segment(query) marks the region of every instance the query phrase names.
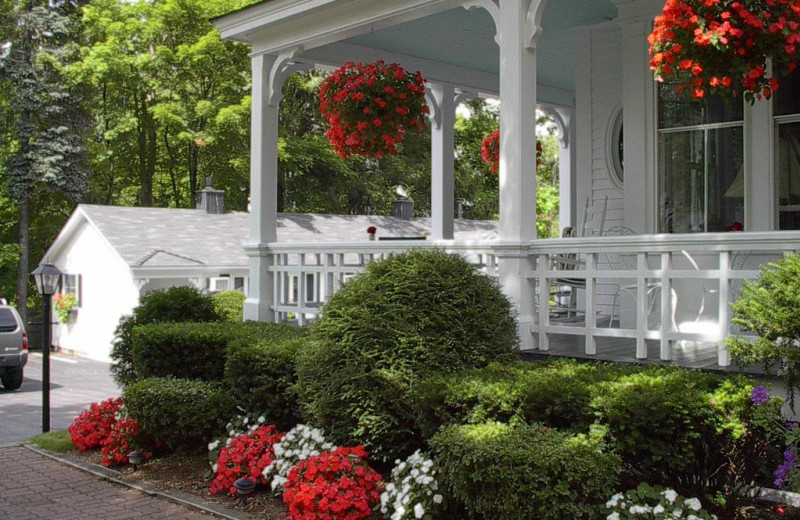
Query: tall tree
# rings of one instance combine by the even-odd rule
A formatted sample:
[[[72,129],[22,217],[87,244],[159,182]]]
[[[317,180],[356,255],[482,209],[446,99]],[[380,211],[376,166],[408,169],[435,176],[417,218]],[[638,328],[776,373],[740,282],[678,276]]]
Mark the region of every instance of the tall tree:
[[[96,0],[83,10],[84,48],[80,71],[85,81],[95,87],[97,99],[95,165],[100,177],[91,199],[108,204],[113,203],[183,207],[194,204],[194,195],[204,176],[213,176],[220,186],[233,178],[246,177],[246,171],[236,159],[247,154],[247,141],[240,138],[249,127],[237,117],[249,84],[247,48],[243,45],[221,41],[218,31],[209,23],[209,18],[241,6],[242,0],[177,0],[125,2],[118,0]],[[237,179],[237,190],[247,184]],[[245,124],[241,129],[235,122]]]
[[[17,301],[21,313],[26,313],[29,277],[30,249],[30,228],[34,210],[31,203],[40,189],[59,192],[76,201],[88,187],[89,171],[88,159],[83,141],[88,121],[82,105],[84,98],[81,86],[70,80],[66,66],[74,56],[76,48],[71,42],[71,21],[69,16],[79,5],[67,2],[58,3],[27,0],[11,6],[3,28],[5,52],[0,60],[0,79],[7,89],[8,103],[5,121],[8,125],[5,132],[10,139],[11,147],[7,152],[4,174],[7,194],[19,207],[19,258],[17,278]]]

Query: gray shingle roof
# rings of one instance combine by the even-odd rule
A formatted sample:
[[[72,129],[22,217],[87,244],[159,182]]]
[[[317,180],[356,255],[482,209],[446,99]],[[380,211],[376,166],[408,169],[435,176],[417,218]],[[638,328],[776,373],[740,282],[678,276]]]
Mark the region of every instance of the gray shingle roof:
[[[250,213],[234,212],[217,215],[191,209],[151,208],[107,206],[80,204],[80,208],[127,264],[134,267],[199,266],[245,266],[249,263],[241,245],[247,240],[250,226]],[[390,217],[284,213],[278,216],[278,242],[347,242],[365,240],[368,226],[376,226],[378,237],[407,237],[428,235],[430,228],[430,218],[406,221]],[[457,220],[455,238],[461,240],[484,240],[496,237],[497,221]]]

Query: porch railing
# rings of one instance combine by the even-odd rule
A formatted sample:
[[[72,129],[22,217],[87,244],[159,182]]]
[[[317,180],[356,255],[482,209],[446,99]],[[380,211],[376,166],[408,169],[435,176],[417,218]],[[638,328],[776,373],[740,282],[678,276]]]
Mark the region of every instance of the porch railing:
[[[585,354],[596,355],[598,337],[635,339],[637,358],[647,358],[649,341],[659,343],[659,359],[671,360],[671,346],[677,342],[697,342],[717,344],[718,365],[727,366],[731,363],[722,341],[731,331],[730,303],[737,297],[742,280],[756,277],[761,265],[777,259],[782,252],[800,252],[800,232],[766,232],[677,235],[653,235],[535,240],[528,247],[531,270],[525,275],[535,294],[535,322],[530,326],[536,349],[548,352],[553,338],[560,336],[583,336]],[[351,277],[362,271],[366,263],[412,248],[438,248],[463,255],[487,275],[498,277],[498,257],[493,242],[455,243],[435,243],[424,241],[384,241],[334,244],[319,243],[309,244],[284,243],[270,244],[268,251],[273,258],[271,269],[274,283],[274,311],[276,321],[295,320],[301,325],[321,314],[321,305]],[[556,300],[566,296],[558,291],[559,283],[566,275],[573,283],[569,290],[577,292],[566,313]],[[564,257],[577,260],[568,273],[563,270]],[[611,322],[611,315],[619,317]]]

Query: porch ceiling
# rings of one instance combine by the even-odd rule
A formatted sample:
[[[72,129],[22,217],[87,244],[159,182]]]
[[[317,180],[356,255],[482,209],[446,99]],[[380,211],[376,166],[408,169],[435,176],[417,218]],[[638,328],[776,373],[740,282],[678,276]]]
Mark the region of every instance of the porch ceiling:
[[[496,76],[499,70],[499,49],[494,40],[495,34],[494,22],[486,10],[456,8],[390,27],[349,38],[345,42],[350,44],[400,55],[408,55],[434,62],[444,63]],[[617,15],[617,8],[608,0],[551,0],[544,13],[542,35],[538,42],[538,85],[574,93],[576,80],[575,63],[574,28],[598,23],[614,19]]]
[[[494,40],[495,26],[490,14],[482,8],[464,9],[458,0],[304,0],[268,0],[213,20],[224,38],[250,43],[255,53],[275,53],[302,48],[301,58],[324,65],[338,66],[347,61],[396,61],[413,70],[419,70],[431,81],[444,82],[483,94],[497,95],[499,91],[499,48]],[[549,0],[543,16],[541,36],[538,41],[538,95],[540,103],[573,107],[576,81],[574,28],[613,20],[617,15],[616,0]]]

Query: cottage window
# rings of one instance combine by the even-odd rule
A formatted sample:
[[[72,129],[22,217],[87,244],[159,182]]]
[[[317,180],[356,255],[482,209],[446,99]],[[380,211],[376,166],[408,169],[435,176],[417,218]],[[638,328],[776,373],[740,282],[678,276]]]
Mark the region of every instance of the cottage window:
[[[76,301],[76,306],[80,306],[82,303],[82,278],[80,274],[63,274],[62,278],[61,289],[63,294],[71,294],[75,295]]]
[[[659,86],[658,127],[658,181],[660,205],[659,232],[672,233],[688,233],[722,231],[738,222],[744,222],[744,198],[742,178],[743,166],[743,104],[734,100],[727,103],[718,98],[711,97],[702,102],[690,100],[684,96],[676,94],[674,85],[667,83]]]
[[[788,76],[780,78],[780,88],[773,99],[773,112],[776,129],[775,133],[776,139],[777,196],[778,200],[779,230],[795,230],[800,229],[800,72],[796,71]]]

